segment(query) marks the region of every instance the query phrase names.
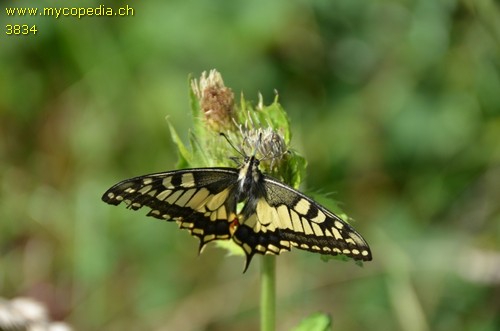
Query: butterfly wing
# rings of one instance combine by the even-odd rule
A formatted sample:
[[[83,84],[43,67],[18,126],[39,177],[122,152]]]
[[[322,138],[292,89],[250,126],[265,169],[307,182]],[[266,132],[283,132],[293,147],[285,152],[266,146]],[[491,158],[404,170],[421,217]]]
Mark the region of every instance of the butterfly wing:
[[[136,210],[145,206],[152,209],[147,215],[160,219],[177,222],[181,228],[188,229],[192,235],[200,238],[200,252],[207,242],[218,239],[227,239],[231,238],[230,227],[236,205],[232,192],[238,178],[238,173],[236,169],[228,168],[199,168],[159,173],[141,176],[125,180],[116,184],[104,193],[102,200],[108,204],[117,205],[123,202],[131,209]]]
[[[246,271],[254,254],[278,254],[283,251],[288,251],[293,247],[319,253],[334,255],[342,254],[357,260],[372,260],[370,248],[360,234],[344,221],[308,197],[288,186],[272,178],[259,174],[263,180],[256,182],[257,188],[253,194],[245,193],[246,198],[243,210],[236,216],[237,197],[242,193],[239,184],[239,170],[231,168],[197,168],[152,174],[128,179],[116,184],[103,194],[102,201],[116,206],[123,202],[131,209],[136,210],[145,206],[151,208],[147,215],[160,219],[177,222],[181,228],[187,229],[200,240],[200,251],[209,242],[219,239],[233,239],[246,253]]]
[[[282,251],[289,250],[293,247],[323,254],[335,255],[342,254],[357,260],[368,261],[372,259],[370,248],[364,239],[353,227],[331,212],[308,197],[288,186],[265,175],[263,185],[266,193],[255,202],[255,210],[248,214],[234,234],[233,239],[242,246],[247,255],[247,266],[253,254],[278,254]]]

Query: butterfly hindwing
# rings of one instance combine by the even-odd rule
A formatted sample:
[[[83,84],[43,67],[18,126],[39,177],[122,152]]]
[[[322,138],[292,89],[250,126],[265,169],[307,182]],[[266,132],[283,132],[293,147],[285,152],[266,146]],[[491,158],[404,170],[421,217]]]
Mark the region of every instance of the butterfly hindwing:
[[[230,239],[230,224],[228,220],[231,212],[231,205],[237,205],[231,199],[233,187],[237,181],[238,173],[235,169],[227,168],[199,168],[185,170],[173,171],[141,176],[122,181],[109,189],[102,197],[103,201],[113,205],[117,205],[123,202],[131,209],[136,210],[145,206],[151,208],[147,215],[160,219],[177,222],[181,228],[188,229],[192,235],[200,238],[200,251],[207,242],[217,239]]]

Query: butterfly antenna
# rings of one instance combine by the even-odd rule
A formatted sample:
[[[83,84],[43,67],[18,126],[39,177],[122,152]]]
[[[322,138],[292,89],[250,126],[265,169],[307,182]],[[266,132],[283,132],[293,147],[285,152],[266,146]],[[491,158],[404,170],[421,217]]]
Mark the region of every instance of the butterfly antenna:
[[[219,132],[220,135],[224,137],[231,147],[239,154],[243,157],[245,157],[245,156],[240,150],[235,147],[226,134],[221,132],[220,134]]]

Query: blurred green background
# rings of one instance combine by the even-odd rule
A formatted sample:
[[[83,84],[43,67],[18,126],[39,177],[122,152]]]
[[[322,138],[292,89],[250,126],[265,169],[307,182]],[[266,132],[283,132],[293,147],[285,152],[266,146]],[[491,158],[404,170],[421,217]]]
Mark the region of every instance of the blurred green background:
[[[31,296],[46,303],[54,319],[63,319],[79,330],[257,330],[258,324],[259,259],[242,275],[243,257],[226,257],[223,250],[211,247],[197,258],[198,242],[172,224],[145,217],[145,213],[105,205],[99,198],[105,190],[120,179],[174,168],[177,157],[165,119],[166,115],[185,139],[191,125],[187,77],[216,67],[236,94],[257,102],[259,91],[270,104],[276,90],[292,121],[293,145],[310,163],[304,189],[329,193],[355,221],[354,225],[372,246],[374,260],[361,267],[338,261],[322,262],[318,255],[296,250],[278,257],[277,330],[288,330],[309,314],[319,311],[333,315],[333,330],[500,330],[500,278],[500,8],[494,0],[437,0],[205,1],[44,1],[3,1],[1,6],[88,6],[128,4],[135,9],[134,17],[7,18],[3,7],[0,16],[1,28],[14,23],[37,24],[36,36],[6,36],[3,31],[0,38],[0,297]]]

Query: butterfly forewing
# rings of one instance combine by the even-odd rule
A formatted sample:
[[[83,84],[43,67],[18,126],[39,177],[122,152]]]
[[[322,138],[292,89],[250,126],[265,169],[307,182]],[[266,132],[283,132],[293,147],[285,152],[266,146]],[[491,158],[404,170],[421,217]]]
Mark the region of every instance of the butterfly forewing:
[[[266,177],[265,179],[268,196],[268,203],[273,207],[280,211],[282,227],[280,231],[283,239],[289,241],[292,246],[310,251],[333,255],[342,254],[350,257],[356,260],[361,260],[368,261],[372,259],[371,253],[368,245],[362,237],[353,227],[331,212],[310,198],[295,190],[271,178]]]
[[[200,250],[207,243],[216,239],[230,239],[230,233],[229,228],[230,224],[229,219],[231,206],[236,204],[231,198],[231,193],[238,177],[238,172],[231,168],[200,168],[194,169],[166,172],[136,177],[120,182],[109,189],[102,198],[106,203],[117,205],[123,202],[131,209],[136,210],[144,206],[152,208],[147,215],[160,219],[177,222],[181,228],[188,229],[192,234],[200,239]]]
[[[342,254],[357,260],[371,261],[371,252],[366,242],[350,225],[308,197],[286,185],[269,177],[264,177],[264,184],[266,195],[258,198],[255,211],[245,219],[234,235],[235,241],[243,247],[247,255],[251,256],[255,253],[266,254],[277,254],[292,247],[325,254],[334,255]]]

